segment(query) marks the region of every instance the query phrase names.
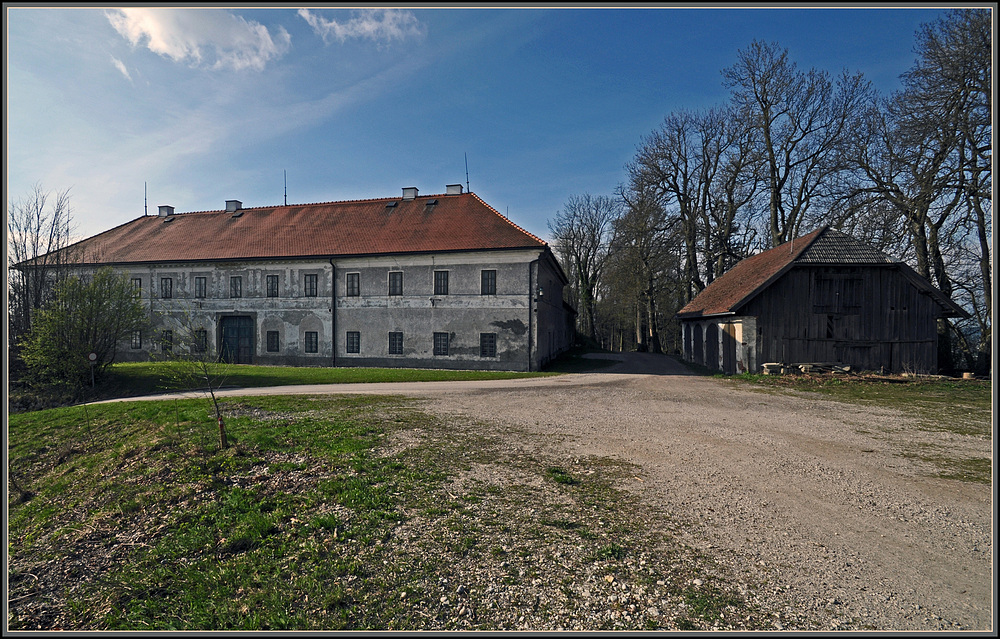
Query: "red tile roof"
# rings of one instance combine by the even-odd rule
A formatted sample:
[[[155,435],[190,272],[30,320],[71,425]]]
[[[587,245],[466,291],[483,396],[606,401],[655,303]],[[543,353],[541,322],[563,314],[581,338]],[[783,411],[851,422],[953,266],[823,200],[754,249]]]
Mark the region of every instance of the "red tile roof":
[[[508,220],[473,193],[421,196],[411,200],[396,198],[248,208],[234,212],[216,211],[184,213],[166,217],[144,216],[73,245],[71,260],[76,263],[123,264],[167,262],[361,256],[366,255],[525,248],[545,248],[546,243]]]
[[[800,238],[745,259],[714,281],[678,312],[677,316],[683,318],[731,313],[746,300],[770,284],[785,271],[827,227],[823,227]]]

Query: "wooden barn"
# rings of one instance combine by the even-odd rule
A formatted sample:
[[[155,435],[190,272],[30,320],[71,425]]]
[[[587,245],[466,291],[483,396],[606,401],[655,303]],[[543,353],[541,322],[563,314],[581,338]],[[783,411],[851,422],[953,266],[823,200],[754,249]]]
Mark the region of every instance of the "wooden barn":
[[[762,371],[764,363],[779,363],[789,366],[816,364],[850,366],[852,370],[931,373],[938,371],[937,320],[943,317],[966,317],[967,313],[907,265],[850,236],[825,226],[811,233],[740,262],[706,288],[676,314],[682,323],[684,359],[730,374]]]

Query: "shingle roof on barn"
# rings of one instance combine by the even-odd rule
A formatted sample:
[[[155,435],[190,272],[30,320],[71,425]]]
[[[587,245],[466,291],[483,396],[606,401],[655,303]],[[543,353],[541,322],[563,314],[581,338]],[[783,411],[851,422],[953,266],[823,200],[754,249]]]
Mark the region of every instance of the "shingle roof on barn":
[[[967,315],[964,311],[906,264],[892,258],[867,244],[827,226],[823,226],[809,234],[745,259],[714,281],[676,314],[683,319],[708,316],[734,314],[745,304],[797,264],[894,265],[916,286],[926,291],[942,305],[950,316]]]
[[[393,198],[249,208],[232,211],[193,212],[166,216],[144,216],[78,243],[70,247],[71,262],[81,264],[128,264],[259,259],[337,257],[390,254],[529,248],[546,248],[546,243],[508,220],[473,193],[423,196],[410,199]]]
[[[824,227],[817,232],[815,238],[795,260],[798,263],[828,264],[835,263],[860,264],[881,264],[898,262],[868,244],[828,227]]]

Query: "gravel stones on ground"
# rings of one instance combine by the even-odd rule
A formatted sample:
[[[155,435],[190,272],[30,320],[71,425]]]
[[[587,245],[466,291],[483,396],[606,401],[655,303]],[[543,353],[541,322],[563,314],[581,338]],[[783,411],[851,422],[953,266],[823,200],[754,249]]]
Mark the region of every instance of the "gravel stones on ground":
[[[655,529],[662,520],[671,522],[673,534],[749,583],[767,584],[748,594],[762,609],[776,613],[774,628],[860,630],[993,630],[992,486],[936,477],[934,466],[903,453],[915,442],[945,456],[992,458],[992,440],[927,430],[899,411],[827,401],[814,395],[752,392],[715,379],[690,375],[670,358],[638,354],[613,355],[623,361],[605,374],[589,375],[589,383],[427,395],[426,410],[485,421],[492,433],[506,433],[511,445],[572,457],[605,456],[634,465],[641,480],[622,484],[641,502],[664,514],[643,523]]]

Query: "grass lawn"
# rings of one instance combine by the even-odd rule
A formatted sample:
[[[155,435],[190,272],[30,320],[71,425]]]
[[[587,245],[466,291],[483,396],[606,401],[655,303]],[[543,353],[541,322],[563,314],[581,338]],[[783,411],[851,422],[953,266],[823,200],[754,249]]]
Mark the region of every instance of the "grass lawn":
[[[269,387],[292,385],[481,380],[523,378],[598,371],[615,363],[611,361],[588,359],[582,357],[588,350],[574,349],[564,354],[540,372],[491,371],[388,368],[312,367],[238,365],[212,364],[213,376],[222,387],[233,388]],[[143,362],[139,363],[119,363],[112,366],[91,397],[102,399],[137,396],[192,389],[193,382],[178,381],[178,373],[185,365],[177,362]]]
[[[298,385],[356,383],[446,381],[496,379],[509,379],[550,375],[556,373],[544,372],[475,371],[464,370],[308,367],[237,365],[215,364],[213,376],[219,380],[222,387],[241,388]],[[185,365],[174,362],[121,363],[113,365],[103,383],[103,394],[109,397],[125,397],[191,389],[182,382],[176,381],[176,371]]]
[[[563,627],[602,630],[706,629],[737,621],[740,628],[764,629],[780,617],[758,609],[712,569],[712,562],[669,536],[670,523],[633,499],[621,483],[634,482],[635,468],[609,459],[551,459],[532,449],[510,449],[491,428],[451,419],[445,422],[420,411],[418,401],[383,397],[294,396],[224,399],[231,446],[220,450],[208,400],[176,400],[67,407],[11,415],[9,435],[9,628],[13,630],[508,630]],[[622,603],[632,591],[662,603],[656,612]],[[686,605],[693,595],[708,597],[704,606]],[[695,594],[690,585],[695,576],[708,584]]]

